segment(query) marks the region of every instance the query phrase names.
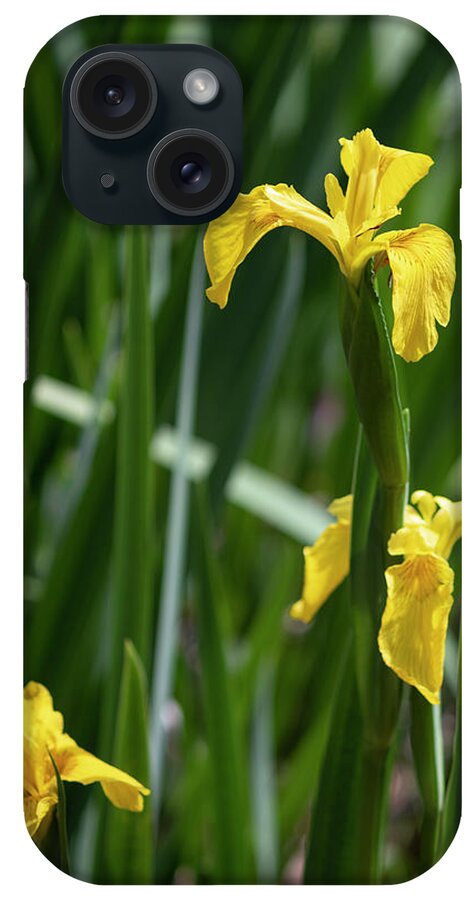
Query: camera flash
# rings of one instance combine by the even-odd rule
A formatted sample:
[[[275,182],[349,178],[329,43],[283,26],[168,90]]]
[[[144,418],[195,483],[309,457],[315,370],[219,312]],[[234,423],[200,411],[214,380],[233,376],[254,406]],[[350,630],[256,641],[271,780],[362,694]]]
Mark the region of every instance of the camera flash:
[[[211,103],[217,96],[219,89],[219,83],[217,78],[210,70],[204,69],[194,69],[186,75],[183,84],[183,89],[186,97],[194,104],[203,105]]]

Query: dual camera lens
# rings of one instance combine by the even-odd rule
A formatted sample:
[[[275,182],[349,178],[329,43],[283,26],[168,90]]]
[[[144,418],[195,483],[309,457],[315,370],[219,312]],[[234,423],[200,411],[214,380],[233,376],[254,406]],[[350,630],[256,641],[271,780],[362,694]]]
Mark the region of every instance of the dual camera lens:
[[[156,80],[147,65],[132,54],[119,52],[104,52],[91,57],[78,69],[71,83],[70,98],[73,112],[80,125],[95,137],[107,140],[123,140],[143,132],[157,111],[160,118],[160,107]],[[234,176],[233,160],[227,147],[217,136],[203,130],[188,128],[167,134],[151,149],[146,166],[147,183],[154,198],[168,211],[190,215],[203,215],[213,211],[223,202],[232,187]],[[210,103],[218,95],[219,85],[215,75],[207,70],[194,70],[184,77],[183,92],[192,103],[199,105]]]

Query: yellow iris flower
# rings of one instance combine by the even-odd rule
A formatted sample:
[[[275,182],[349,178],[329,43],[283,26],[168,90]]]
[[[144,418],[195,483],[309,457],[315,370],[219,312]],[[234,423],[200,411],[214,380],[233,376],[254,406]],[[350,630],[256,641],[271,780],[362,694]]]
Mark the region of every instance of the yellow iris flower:
[[[417,688],[430,703],[437,704],[442,683],[445,643],[449,614],[452,606],[454,573],[447,561],[454,545],[461,535],[461,504],[423,491],[415,491],[405,512],[404,526],[390,537],[387,550],[391,555],[403,556],[403,561],[386,569],[387,597],[378,637],[378,645],[384,661],[401,679]],[[338,520],[326,528],[313,546],[304,548],[305,570],[302,598],[291,607],[290,616],[308,623],[349,572],[352,505],[352,495],[333,501],[329,510]]]
[[[392,340],[396,352],[408,361],[416,361],[434,349],[438,339],[435,321],[444,327],[448,324],[455,277],[455,259],[452,239],[445,231],[434,225],[422,224],[415,228],[375,235],[381,225],[401,213],[398,205],[412,187],[428,173],[434,161],[425,154],[395,149],[381,145],[368,127],[349,139],[341,138],[341,162],[348,179],[345,195],[335,175],[329,173],[324,180],[329,215],[303,197],[291,186],[285,184],[257,186],[248,194],[239,194],[231,208],[208,225],[204,243],[205,258],[212,285],[207,291],[208,298],[222,308],[226,305],[233,277],[238,267],[261,238],[275,228],[288,225],[304,231],[322,243],[335,257],[344,276],[354,287],[358,286],[367,262],[374,256],[376,269],[388,264],[392,272],[394,322]]]
[[[143,797],[151,792],[134,778],[117,768],[102,761],[77,745],[69,735],[64,733],[63,715],[54,709],[51,694],[42,684],[30,681],[24,689],[24,810],[27,827],[30,834],[37,841],[41,840],[49,825],[53,810],[58,803],[57,782],[50,754],[53,758],[63,781],[78,782],[85,785],[95,782],[100,782],[106,796],[117,807],[136,812],[143,810]]]

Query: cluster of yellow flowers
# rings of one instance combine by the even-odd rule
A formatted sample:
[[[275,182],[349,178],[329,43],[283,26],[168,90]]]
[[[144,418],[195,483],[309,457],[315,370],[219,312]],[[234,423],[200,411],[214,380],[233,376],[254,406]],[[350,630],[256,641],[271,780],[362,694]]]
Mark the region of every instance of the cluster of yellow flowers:
[[[401,678],[418,689],[429,702],[437,704],[443,677],[444,650],[449,615],[453,601],[452,597],[454,574],[447,561],[455,543],[461,537],[461,504],[423,491],[415,491],[411,498],[412,504],[406,507],[404,526],[391,536],[388,545],[390,555],[403,556],[403,562],[388,567],[385,573],[388,593],[378,638],[379,649],[385,662]],[[304,622],[310,622],[323,604],[349,573],[352,506],[352,495],[333,501],[328,510],[338,521],[328,526],[312,547],[304,547],[305,573],[302,597],[290,609],[291,616]]]
[[[395,351],[408,362],[415,362],[434,349],[438,340],[436,323],[447,326],[455,280],[455,258],[452,238],[439,227],[427,224],[404,230],[375,234],[381,226],[402,212],[398,205],[411,188],[427,174],[434,161],[425,154],[385,147],[367,127],[351,139],[341,138],[341,162],[348,179],[345,194],[334,174],[325,177],[325,191],[329,213],[318,208],[286,184],[256,186],[249,194],[240,194],[230,209],[208,226],[204,244],[207,267],[212,283],[206,293],[210,300],[225,307],[235,272],[255,245],[266,234],[279,226],[292,226],[313,236],[333,254],[350,286],[357,288],[369,259],[373,258],[375,271],[388,264],[392,274],[392,301],[394,318],[392,340]],[[443,674],[444,647],[453,589],[453,573],[446,559],[461,531],[461,504],[417,490],[407,508],[404,526],[391,536],[388,545],[389,554],[403,557],[403,562],[386,569],[387,600],[377,641],[384,661],[401,678],[418,689],[431,703],[438,703]],[[308,622],[349,572],[352,496],[336,499],[328,509],[338,520],[321,534],[314,546],[304,548],[305,574],[302,598],[291,608],[291,616]]]

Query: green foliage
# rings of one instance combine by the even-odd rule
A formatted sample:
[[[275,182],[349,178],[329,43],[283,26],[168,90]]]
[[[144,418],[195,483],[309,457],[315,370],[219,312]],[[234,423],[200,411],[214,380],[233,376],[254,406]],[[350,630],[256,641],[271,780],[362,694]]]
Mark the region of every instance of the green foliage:
[[[114,740],[112,762],[118,767],[131,774],[147,787],[150,783],[148,707],[148,696],[144,666],[132,642],[126,641],[124,647],[124,655]],[[135,814],[108,806],[105,819],[104,852],[105,881],[112,884],[151,884],[154,873],[154,845],[150,797],[144,799],[144,811]]]
[[[25,275],[30,287],[30,368],[25,390],[26,495],[26,604],[25,675],[46,684],[78,744],[124,767],[146,784],[145,684],[157,664],[153,651],[166,560],[164,539],[176,453],[167,442],[167,426],[175,425],[186,307],[197,228],[163,229],[161,234],[101,226],[86,220],[67,204],[60,178],[61,86],[67,68],[80,53],[103,42],[201,40],[227,55],[241,72],[245,97],[245,191],[257,183],[286,181],[324,208],[323,177],[331,170],[341,178],[338,139],[369,125],[383,144],[431,153],[437,164],[405,200],[397,228],[433,221],[457,238],[460,176],[459,77],[450,56],[431,35],[406,20],[388,18],[176,17],[109,16],[87,19],[64,30],[39,52],[26,83],[26,224]],[[286,611],[302,589],[302,541],[311,542],[326,524],[325,505],[351,488],[357,417],[339,332],[339,277],[334,260],[314,240],[277,230],[258,245],[236,276],[226,311],[204,302],[194,439],[186,449],[193,462],[205,447],[204,488],[211,500],[211,514],[194,510],[184,541],[183,577],[178,586],[182,611],[177,631],[175,675],[165,711],[167,743],[159,825],[154,841],[155,882],[200,883],[270,877],[280,882],[301,881],[308,845],[307,881],[340,880],[355,852],[353,822],[340,822],[340,799],[353,789],[352,725],[359,734],[354,682],[349,676],[351,621],[345,588],[330,599],[309,628],[290,621]],[[460,291],[457,283],[451,321],[434,352],[416,365],[396,360],[403,406],[411,408],[411,487],[460,498]],[[145,814],[123,814],[124,828],[98,791],[66,785],[72,873],[88,880],[148,880],[151,863],[149,812],[157,798],[145,798]],[[420,795],[408,777],[407,743],[397,744],[394,790],[384,880],[398,882],[417,875],[425,865],[419,855]],[[445,850],[457,826],[460,799],[459,730],[453,743],[456,673],[451,671],[441,698],[447,790],[440,837]],[[66,416],[44,401],[44,389],[58,383],[81,390]],[[128,844],[130,828],[141,848],[134,863],[125,852],[112,857],[106,847]],[[379,294],[390,327],[392,318],[389,287],[379,271]],[[457,640],[459,595],[457,586],[450,639]],[[269,836],[257,833],[257,824],[271,819]],[[409,734],[405,707],[401,727]]]

